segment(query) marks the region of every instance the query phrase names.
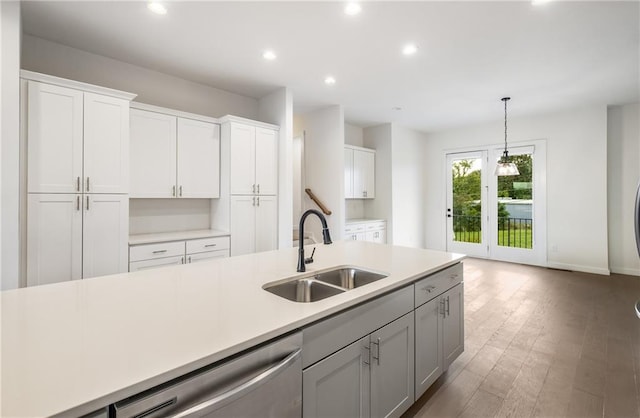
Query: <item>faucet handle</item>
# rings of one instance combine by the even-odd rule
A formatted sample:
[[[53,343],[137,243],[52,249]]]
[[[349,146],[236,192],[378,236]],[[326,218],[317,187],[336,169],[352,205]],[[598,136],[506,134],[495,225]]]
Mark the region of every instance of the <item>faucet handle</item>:
[[[313,258],[316,248],[315,246],[312,251],[311,257],[305,258],[304,263],[307,264],[313,263],[314,259]]]

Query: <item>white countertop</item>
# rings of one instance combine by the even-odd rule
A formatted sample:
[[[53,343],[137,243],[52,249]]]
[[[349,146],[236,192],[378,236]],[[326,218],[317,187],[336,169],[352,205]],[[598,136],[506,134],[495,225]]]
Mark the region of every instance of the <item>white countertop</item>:
[[[307,266],[308,272],[344,265],[354,265],[390,274],[387,278],[314,303],[291,302],[263,290],[262,284],[302,274],[296,273],[297,249],[293,248],[184,265],[1,292],[2,314],[2,416],[48,416],[64,412],[74,415],[81,415],[305,325],[460,261],[464,257],[458,254],[383,245],[358,241],[339,241],[327,246],[318,245],[313,264]]]
[[[129,236],[129,245],[135,245],[165,242],[176,241],[224,236],[228,236],[230,235],[228,231],[217,230],[213,229],[205,229],[203,230],[195,230],[146,234],[135,234]]]
[[[386,220],[385,219],[381,219],[371,218],[372,219],[364,218],[353,218],[351,219],[346,219],[345,222],[346,225],[358,223],[373,222],[386,222]]]

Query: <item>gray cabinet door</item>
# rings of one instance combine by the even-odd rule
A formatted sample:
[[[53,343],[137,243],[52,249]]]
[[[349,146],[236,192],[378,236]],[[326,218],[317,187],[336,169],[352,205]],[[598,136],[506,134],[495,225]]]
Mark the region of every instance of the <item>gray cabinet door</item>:
[[[371,334],[371,417],[398,417],[414,403],[414,322],[413,313],[409,313],[378,330]]]
[[[370,396],[369,336],[366,336],[303,371],[303,416],[308,418],[325,417],[370,417]]]
[[[441,297],[438,297],[419,307],[415,311],[415,396],[417,400],[428,388],[443,372],[443,356],[442,349],[443,327],[442,329],[444,311],[441,301]]]
[[[464,318],[463,311],[464,307],[463,300],[463,282],[446,292],[440,297],[444,299],[445,314],[443,328],[444,369],[447,370],[449,366],[464,350]]]

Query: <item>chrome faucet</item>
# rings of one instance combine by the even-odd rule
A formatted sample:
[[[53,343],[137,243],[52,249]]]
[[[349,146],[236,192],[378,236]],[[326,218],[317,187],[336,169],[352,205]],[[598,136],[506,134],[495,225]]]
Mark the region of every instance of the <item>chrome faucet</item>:
[[[332,243],[329,231],[327,224],[326,219],[322,213],[314,209],[310,209],[305,211],[301,217],[299,225],[299,253],[297,269],[298,272],[306,272],[305,264],[313,261],[313,258],[308,259],[310,260],[305,259],[304,250],[304,223],[309,214],[314,214],[318,216],[321,222],[322,226],[323,243],[327,245]]]

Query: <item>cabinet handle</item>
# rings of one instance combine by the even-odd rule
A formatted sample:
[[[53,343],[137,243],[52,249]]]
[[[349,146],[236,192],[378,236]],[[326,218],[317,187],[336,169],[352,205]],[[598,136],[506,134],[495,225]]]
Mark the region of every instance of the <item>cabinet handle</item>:
[[[168,251],[165,249],[163,250],[156,250],[151,253],[153,254],[158,254],[165,253]]]
[[[185,264],[185,260],[184,256],[182,257],[181,258],[181,264]]]
[[[427,286],[422,289],[422,290],[427,292],[430,293],[437,287],[430,285]]]
[[[446,317],[445,304],[445,298],[441,298],[440,302],[440,306],[442,309],[442,313],[444,319]]]
[[[86,191],[90,191],[90,177],[88,176],[87,175]]]
[[[89,196],[86,196],[86,210],[89,211]]]
[[[191,256],[188,256],[188,263],[191,263],[192,261],[192,260]]]
[[[203,246],[206,248],[210,247],[214,247],[218,245],[216,244],[207,244]]]
[[[177,186],[173,185],[172,190],[172,196],[174,196],[175,198],[176,194],[176,187]]]
[[[380,337],[379,339],[378,337],[376,342],[372,342],[373,345],[374,343],[377,347],[377,357],[375,356],[373,356],[373,360],[374,358],[377,362],[377,365],[380,365]]]
[[[77,177],[76,185],[76,189],[79,193],[80,189],[80,176]]]
[[[256,192],[256,186],[254,183],[252,186],[252,193],[255,194]]]
[[[179,196],[182,197],[183,195],[183,187],[184,186],[180,185],[179,190]]]
[[[257,194],[260,194],[260,184],[257,184]]]
[[[367,196],[366,191],[361,192],[363,193],[363,197],[366,197]]]
[[[370,366],[371,358],[371,351],[369,346],[363,346],[364,349],[367,350],[366,356],[367,360],[369,360],[368,362],[364,360],[363,359],[363,364]]]
[[[80,196],[77,196],[76,209],[78,211],[80,211]]]
[[[257,202],[257,206],[260,206],[260,200],[259,195],[256,200]]]
[[[446,315],[449,316],[450,314],[450,298],[448,295],[446,298]]]
[[[357,240],[357,235],[353,234],[355,235],[352,235],[352,240]]]

